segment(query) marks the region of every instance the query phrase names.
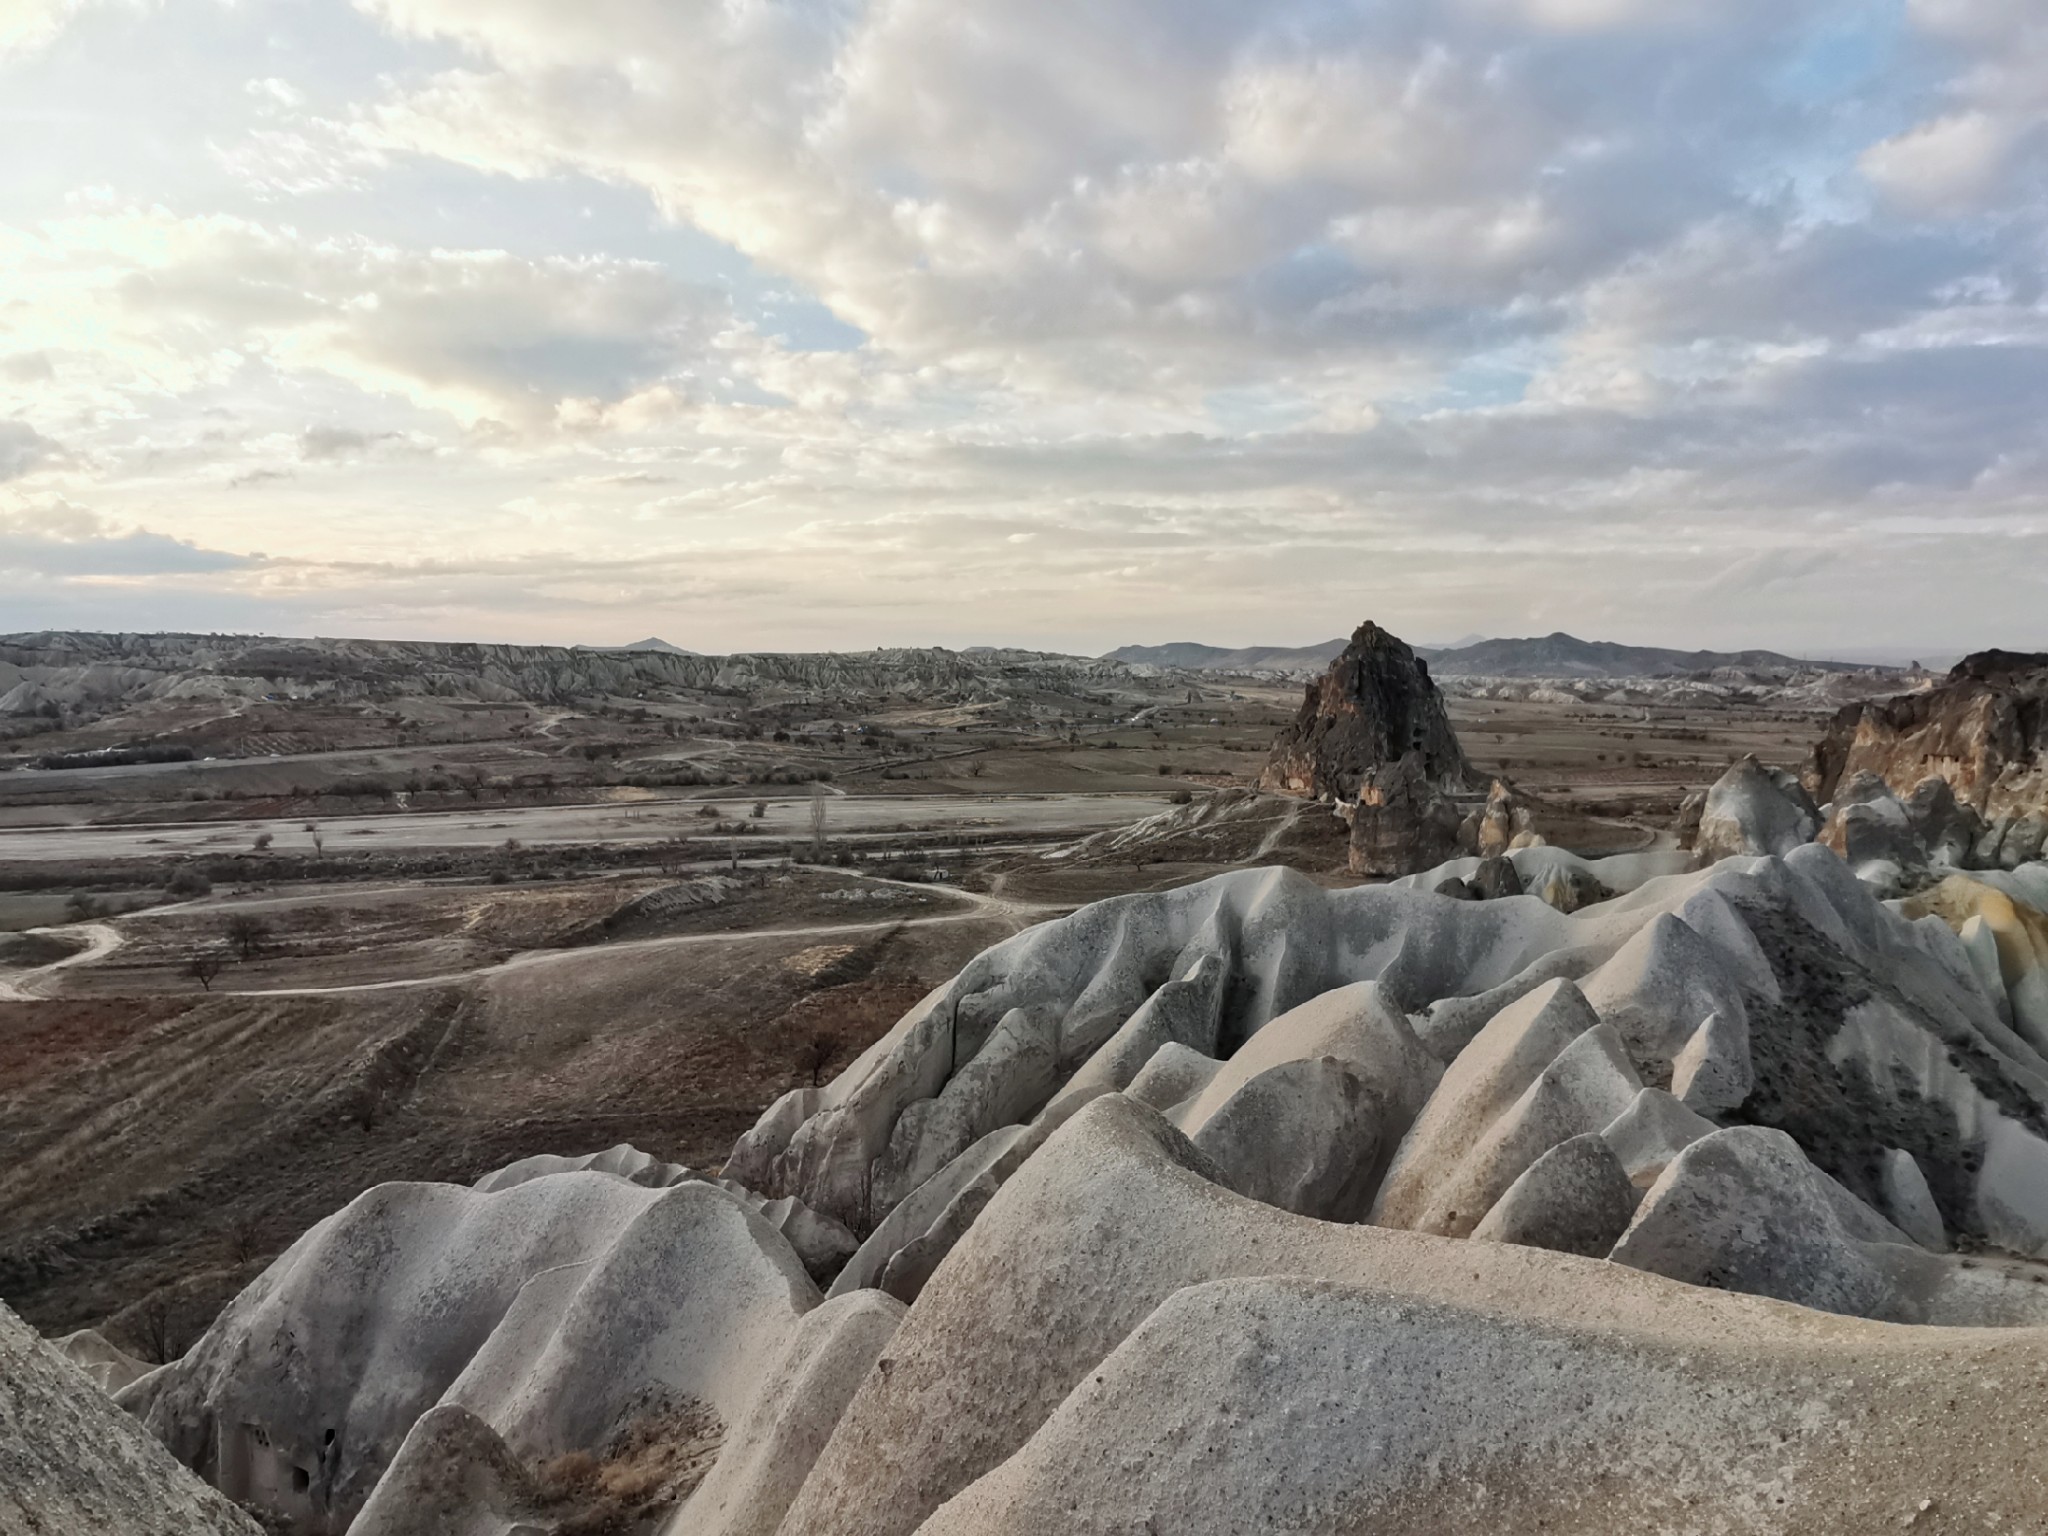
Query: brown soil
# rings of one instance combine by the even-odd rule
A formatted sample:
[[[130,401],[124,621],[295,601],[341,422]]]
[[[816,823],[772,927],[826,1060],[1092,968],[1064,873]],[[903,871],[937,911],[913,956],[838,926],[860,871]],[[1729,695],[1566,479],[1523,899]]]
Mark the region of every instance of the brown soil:
[[[178,1298],[171,1347],[180,1348],[261,1261],[374,1183],[398,1179],[466,1180],[536,1151],[576,1153],[627,1141],[666,1159],[712,1168],[773,1098],[812,1076],[805,1047],[822,1033],[842,1063],[1010,925],[977,919],[909,930],[883,921],[864,934],[834,936],[830,961],[818,964],[819,941],[736,937],[729,943],[583,950],[456,984],[301,997],[147,996],[0,1003],[0,1294],[47,1333],[109,1320],[121,1342],[140,1349],[138,1303],[167,1288]]]

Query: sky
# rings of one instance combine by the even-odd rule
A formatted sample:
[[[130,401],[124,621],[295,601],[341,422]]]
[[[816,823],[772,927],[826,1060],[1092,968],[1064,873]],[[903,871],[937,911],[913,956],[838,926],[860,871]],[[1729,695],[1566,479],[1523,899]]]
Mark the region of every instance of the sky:
[[[1416,642],[1555,631],[1641,643],[1901,652],[2048,647],[2048,7],[2039,0],[409,0],[405,0],[0,0],[0,629],[167,629],[605,644],[656,634],[695,651],[1008,643],[1090,653],[1127,643],[1309,644],[1372,618]]]

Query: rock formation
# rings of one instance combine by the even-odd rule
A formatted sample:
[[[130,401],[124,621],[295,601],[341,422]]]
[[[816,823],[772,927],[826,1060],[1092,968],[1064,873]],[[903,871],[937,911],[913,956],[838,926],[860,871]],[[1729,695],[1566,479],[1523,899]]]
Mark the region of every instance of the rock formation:
[[[1812,754],[1804,777],[1815,800],[1830,802],[1859,771],[1872,773],[1903,798],[1931,775],[1949,782],[1956,798],[1994,826],[2006,828],[2048,816],[2048,654],[2021,654],[1992,650],[1968,656],[1937,687],[1888,699],[1848,705],[1838,712]],[[2037,855],[2041,840],[2028,830],[2035,852],[2014,854],[2014,864]]]
[[[179,1536],[262,1536],[256,1523],[174,1460],[153,1435],[114,1405],[97,1385],[4,1306],[0,1304],[0,1531],[9,1536],[70,1536],[175,1533]]]
[[[1736,855],[1783,854],[1814,840],[1821,827],[1820,813],[1794,774],[1765,767],[1751,754],[1738,761],[1705,795],[1691,843],[1703,864]]]
[[[1295,722],[1280,736],[1261,778],[1261,787],[1322,799],[1351,801],[1374,770],[1385,770],[1414,753],[1419,780],[1443,793],[1467,790],[1471,772],[1425,663],[1404,643],[1368,620],[1356,630],[1347,646],[1320,679],[1309,684]]]
[[[117,1395],[182,1460],[224,1491],[315,1529],[341,1529],[365,1503],[424,1414],[438,1406],[463,1408],[521,1461],[531,1464],[577,1452],[600,1458],[623,1439],[678,1416],[727,1426],[749,1407],[761,1368],[787,1346],[820,1296],[787,1241],[731,1194],[701,1181],[648,1190],[610,1172],[533,1177],[494,1193],[421,1183],[379,1186],[309,1231],[241,1294],[186,1356]],[[408,1476],[425,1476],[435,1460],[423,1450]]]
[[[1915,866],[1914,895],[1891,901],[1813,834],[1818,820],[1780,777],[1747,763],[1717,787],[1700,822],[1713,863],[1666,848],[1596,861],[1533,844],[1339,891],[1287,869],[1251,869],[1098,903],[1019,933],[977,956],[829,1084],[788,1093],[738,1142],[717,1183],[629,1148],[521,1162],[478,1183],[374,1189],[306,1235],[233,1303],[191,1352],[119,1393],[180,1458],[226,1491],[330,1532],[360,1509],[363,1536],[459,1527],[493,1536],[560,1523],[540,1474],[554,1457],[614,1458],[626,1441],[717,1461],[665,1525],[667,1536],[1247,1530],[1618,1533],[1662,1529],[1828,1533],[1906,1527],[1937,1507],[1961,1530],[2048,1526],[2034,1426],[2016,1407],[2048,1387],[2048,864],[1965,873]],[[1901,801],[1907,858],[1955,818],[1933,793]],[[861,1236],[851,1257],[796,1246],[811,1229]]]

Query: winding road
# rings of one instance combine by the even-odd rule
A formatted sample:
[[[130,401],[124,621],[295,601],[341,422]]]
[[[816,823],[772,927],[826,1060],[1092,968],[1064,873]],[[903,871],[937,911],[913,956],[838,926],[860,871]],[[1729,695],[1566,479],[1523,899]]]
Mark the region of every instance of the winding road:
[[[10,975],[0,974],[0,1001],[28,1001],[44,996],[42,987],[47,978],[64,969],[96,962],[117,950],[124,941],[117,929],[105,923],[81,923],[25,930],[26,934],[63,939],[81,936],[86,942],[83,948],[45,965],[19,970]]]
[[[1069,905],[1022,902],[948,886],[855,875],[862,882],[936,894],[964,904],[959,910],[915,918],[882,918],[859,922],[659,936],[568,948],[527,950],[488,964],[428,975],[362,983],[274,988],[214,987],[214,995],[244,997],[289,997],[382,992],[455,984],[546,965],[567,964],[633,952],[779,939],[822,938],[880,932],[891,929],[934,927],[979,920],[1006,922],[1016,931],[1071,909]],[[85,936],[86,947],[53,963],[0,976],[0,1001],[29,1001],[47,996],[41,986],[53,972],[101,960],[121,947],[124,938],[111,924],[89,923],[27,931],[43,936]]]

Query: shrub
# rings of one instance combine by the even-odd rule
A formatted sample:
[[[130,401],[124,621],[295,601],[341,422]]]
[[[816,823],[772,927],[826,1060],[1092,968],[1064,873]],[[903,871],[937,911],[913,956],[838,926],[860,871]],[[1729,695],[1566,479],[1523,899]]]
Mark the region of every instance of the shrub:
[[[183,898],[202,897],[211,894],[212,884],[205,871],[196,865],[186,864],[174,869],[165,881],[164,890],[167,895]]]

